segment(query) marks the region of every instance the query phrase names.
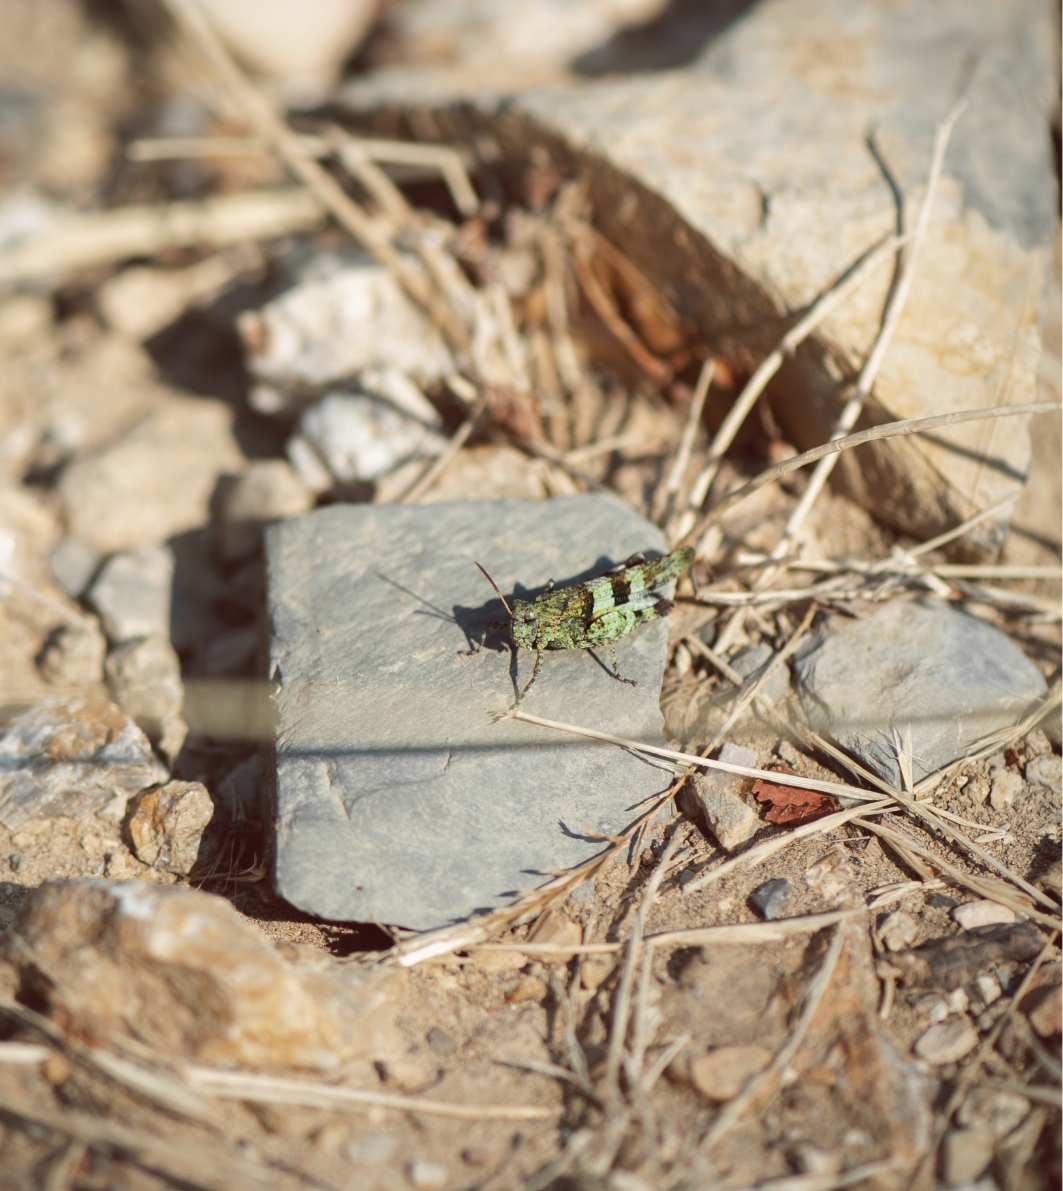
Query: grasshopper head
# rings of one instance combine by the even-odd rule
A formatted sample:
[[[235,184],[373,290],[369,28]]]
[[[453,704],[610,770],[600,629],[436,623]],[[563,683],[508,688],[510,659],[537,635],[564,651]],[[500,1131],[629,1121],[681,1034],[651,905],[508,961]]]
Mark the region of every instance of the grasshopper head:
[[[513,604],[511,627],[511,635],[514,643],[518,648],[535,649],[538,626],[538,616],[534,603],[525,601],[515,600]]]

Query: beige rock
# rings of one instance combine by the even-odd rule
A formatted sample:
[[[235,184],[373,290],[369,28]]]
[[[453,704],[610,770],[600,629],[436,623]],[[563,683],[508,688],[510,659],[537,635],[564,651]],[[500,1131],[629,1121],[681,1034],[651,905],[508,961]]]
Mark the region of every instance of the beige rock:
[[[476,950],[474,954],[476,966],[483,971],[490,973],[496,973],[518,971],[528,963],[528,957],[523,952],[515,951]]]
[[[1021,1094],[985,1087],[976,1087],[969,1093],[956,1114],[958,1123],[966,1128],[986,1130],[996,1139],[1003,1138],[1014,1130],[1026,1117],[1030,1110],[1030,1102]]]
[[[762,825],[756,810],[746,804],[741,794],[753,784],[750,780],[737,775],[714,770],[703,774],[699,773],[693,778],[694,791],[710,829],[723,849],[729,853],[751,838]],[[757,756],[750,749],[725,743],[719,759],[727,763],[756,768]]]
[[[161,887],[142,881],[121,883],[81,880],[50,883],[33,892],[20,909],[15,928],[28,947],[7,946],[2,953],[3,964],[47,990],[45,1011],[79,1036],[101,1046],[130,1032],[165,1055],[212,1063],[332,1070],[351,1059],[372,1057],[391,1046],[390,1024],[406,980],[388,973],[361,977],[349,968],[318,970],[286,963],[270,943],[223,899],[182,886]],[[51,975],[44,980],[34,964]]]
[[[1033,986],[1023,999],[1022,1007],[1035,1031],[1042,1037],[1048,1038],[1060,1032],[1063,1027],[1063,987],[1061,987],[1061,972],[1063,968],[1059,962],[1044,965],[1035,976]]]
[[[943,1139],[940,1157],[941,1176],[948,1187],[957,1187],[975,1182],[993,1159],[994,1139],[990,1132],[980,1129],[951,1130]]]
[[[919,1057],[932,1064],[936,1065],[957,1062],[971,1052],[978,1044],[978,1033],[966,1019],[956,1019],[933,1025],[921,1035],[915,1044],[914,1051]]]
[[[716,1102],[723,1102],[734,1098],[750,1078],[766,1069],[773,1057],[773,1052],[762,1046],[721,1046],[703,1055],[685,1056],[675,1061],[669,1071],[672,1079],[691,1087],[706,1099]]]
[[[239,472],[246,463],[232,435],[232,412],[221,402],[174,397],[164,402],[116,443],[87,458],[80,459],[64,471],[59,487],[71,535],[86,539],[104,553],[160,541],[207,522],[211,497],[220,474]]]
[[[611,975],[615,967],[615,962],[610,956],[590,954],[584,957],[581,965],[580,974],[581,985],[586,989],[595,990]]]
[[[108,689],[118,706],[134,719],[151,740],[160,743],[163,751],[169,757],[176,756],[187,732],[182,716],[184,697],[180,661],[169,641],[160,636],[149,636],[126,642],[111,651],[104,662]]]
[[[31,818],[50,818],[60,815],[78,817],[167,779],[168,773],[152,753],[148,740],[138,726],[115,705],[100,697],[72,697],[45,700],[12,721],[0,738],[0,823],[12,831]]]
[[[143,863],[162,870],[187,875],[192,871],[199,855],[203,834],[213,816],[214,806],[206,787],[197,782],[171,781],[158,788],[142,792],[131,799],[128,832],[136,856]]]
[[[84,686],[102,682],[104,656],[106,652],[106,640],[95,619],[86,617],[81,623],[61,625],[50,634],[38,659],[38,665],[43,676],[50,684],[58,686]]]
[[[521,977],[514,987],[506,992],[505,997],[508,1004],[519,1004],[527,1002],[541,1002],[545,997],[548,991],[545,983],[540,977],[530,974]]]
[[[556,910],[548,909],[540,915],[529,933],[526,943],[539,945],[551,943],[562,945],[577,946],[582,943],[582,929],[580,925],[572,921]],[[572,956],[571,951],[562,950],[555,952],[535,952],[534,957],[538,962],[548,963],[567,962]]]
[[[220,486],[217,501],[216,543],[219,555],[227,563],[252,557],[260,549],[263,529],[270,522],[309,511],[315,504],[314,494],[286,460],[273,459],[251,461],[243,473]]]
[[[918,942],[920,934],[918,922],[912,915],[902,911],[896,911],[888,915],[879,929],[879,935],[888,951],[898,951],[913,946]]]
[[[1004,812],[1010,809],[1023,794],[1024,786],[1022,775],[1016,770],[1011,768],[1003,768],[995,771],[991,777],[990,802],[993,809],[998,812]]]
[[[1058,799],[1063,791],[1063,758],[1051,752],[1046,752],[1032,759],[1027,763],[1025,772],[1027,781],[1031,783],[1040,785],[1052,791]]]
[[[956,922],[965,930],[970,930],[980,926],[1015,922],[1016,913],[1009,908],[987,900],[981,900],[962,904],[954,908],[952,915]]]

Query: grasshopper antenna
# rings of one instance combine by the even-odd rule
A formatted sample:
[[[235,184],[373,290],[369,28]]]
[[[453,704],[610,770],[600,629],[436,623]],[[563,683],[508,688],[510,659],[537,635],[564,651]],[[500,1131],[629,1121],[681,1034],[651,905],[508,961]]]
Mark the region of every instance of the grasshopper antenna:
[[[507,612],[512,619],[513,615],[512,611],[501,591],[488,573],[478,561],[475,564],[491,585],[501,600]]]

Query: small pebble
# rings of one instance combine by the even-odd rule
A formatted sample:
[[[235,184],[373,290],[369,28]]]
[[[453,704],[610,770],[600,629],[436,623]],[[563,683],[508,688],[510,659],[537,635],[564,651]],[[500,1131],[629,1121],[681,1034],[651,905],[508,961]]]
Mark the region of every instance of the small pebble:
[[[583,988],[590,990],[595,990],[607,979],[614,970],[615,964],[611,957],[600,955],[591,955],[584,957],[580,970],[580,981]]]
[[[1026,778],[1029,783],[1042,786],[1053,792],[1058,798],[1063,792],[1063,758],[1050,752],[1038,756],[1029,761],[1026,766]]]
[[[879,928],[879,935],[885,947],[891,952],[903,950],[916,944],[919,938],[919,924],[913,916],[903,911],[897,911],[887,916]]]
[[[692,1058],[680,1057],[669,1069],[670,1076],[677,1082],[691,1087],[707,1100],[719,1103],[733,1099],[751,1077],[765,1070],[773,1058],[773,1052],[758,1045],[720,1047]]]
[[[23,859],[23,855],[20,853],[14,853],[9,855],[8,862],[11,872],[18,873],[21,867]]]
[[[790,1161],[798,1173],[816,1176],[834,1176],[840,1173],[842,1166],[841,1156],[829,1153],[810,1144],[804,1143],[794,1147],[789,1153]]]
[[[544,999],[548,991],[545,982],[537,976],[531,975],[524,975],[515,986],[506,993],[505,1000],[511,1004],[518,1004],[531,1001],[540,1002]]]
[[[988,974],[984,974],[977,977],[972,986],[973,1000],[975,996],[983,1008],[994,1003],[1001,995],[1001,988],[995,976]]]
[[[438,1054],[449,1054],[456,1050],[457,1044],[453,1037],[440,1027],[434,1027],[428,1032],[427,1040],[432,1050]]]
[[[978,1034],[968,1021],[960,1018],[931,1026],[915,1043],[914,1050],[919,1057],[932,1064],[939,1066],[943,1064],[957,1062],[971,1052],[978,1044]]]
[[[794,889],[788,880],[784,878],[776,878],[764,883],[755,889],[748,897],[748,902],[752,908],[760,912],[765,920],[772,920],[780,916]]]
[[[958,905],[952,912],[952,918],[965,930],[971,930],[978,927],[996,924],[1006,924],[1014,922],[1016,918],[1015,912],[1009,908],[988,900],[979,900]]]
[[[950,1187],[961,1187],[976,1181],[993,1159],[994,1139],[991,1134],[983,1130],[951,1130],[943,1140],[940,1156],[940,1171],[945,1184]]]
[[[446,1167],[436,1163],[418,1160],[411,1163],[408,1168],[409,1180],[414,1187],[431,1189],[442,1188],[448,1180],[448,1172]]]
[[[377,1164],[388,1159],[393,1153],[396,1147],[396,1139],[385,1134],[370,1134],[350,1142],[346,1148],[346,1153],[351,1160],[358,1163],[369,1165]]]
[[[990,802],[993,809],[999,812],[1003,812],[1009,810],[1023,793],[1024,785],[1022,777],[1016,769],[1005,768],[996,770],[992,777],[990,792]]]

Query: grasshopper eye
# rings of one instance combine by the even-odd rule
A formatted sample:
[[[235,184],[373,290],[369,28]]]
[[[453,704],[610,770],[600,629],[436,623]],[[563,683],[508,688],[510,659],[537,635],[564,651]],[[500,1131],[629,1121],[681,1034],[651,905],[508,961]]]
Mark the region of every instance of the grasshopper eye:
[[[524,619],[526,623],[534,623],[537,619],[536,615],[533,611],[529,610],[524,613]]]

